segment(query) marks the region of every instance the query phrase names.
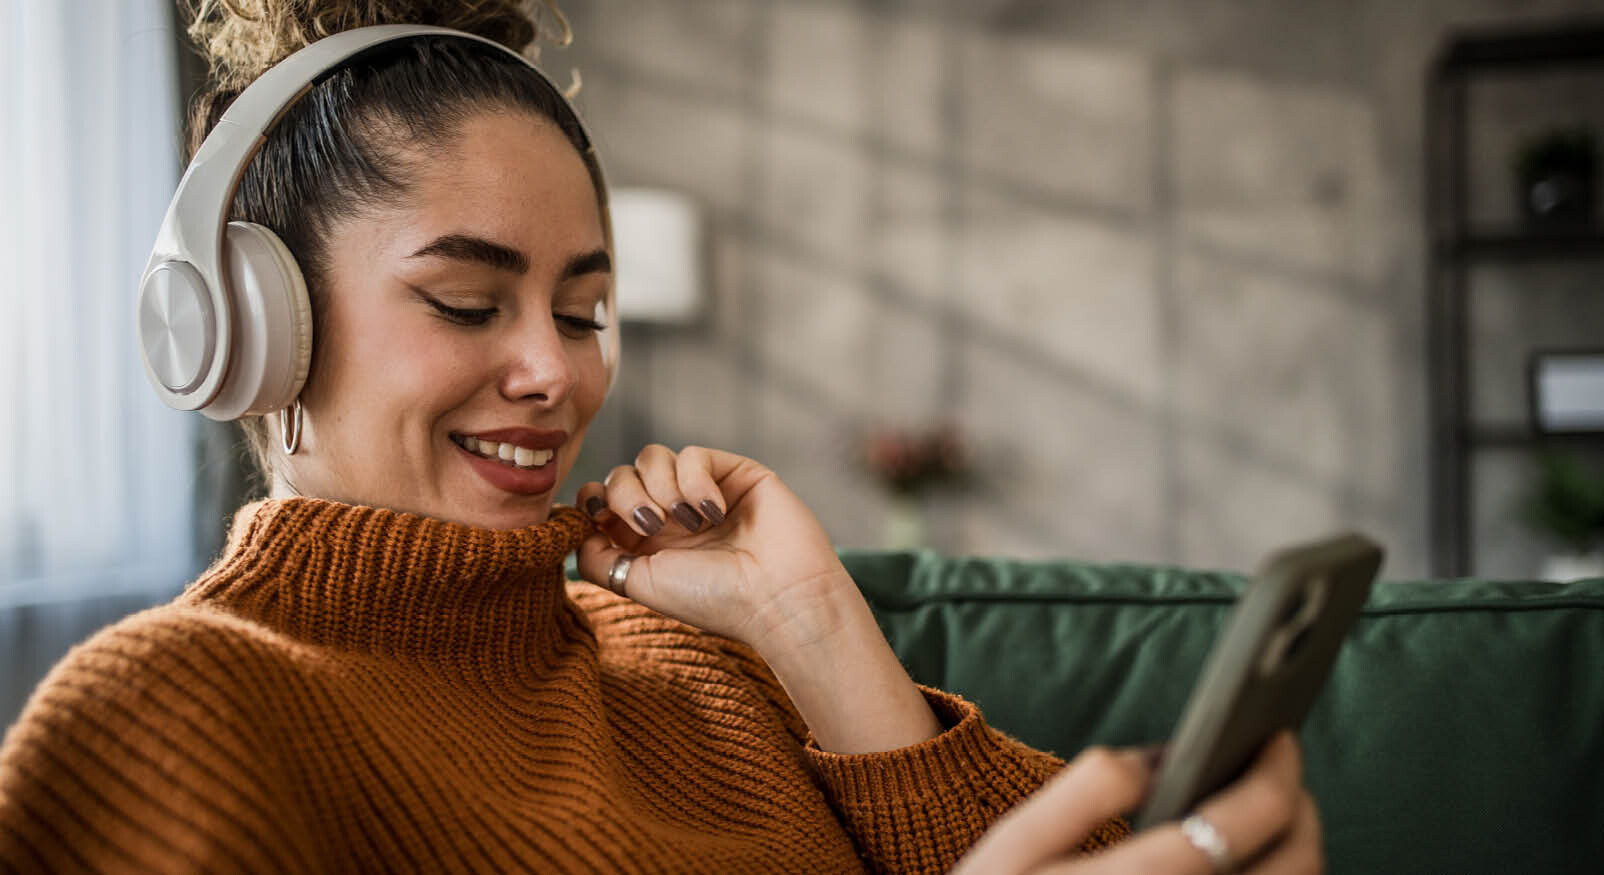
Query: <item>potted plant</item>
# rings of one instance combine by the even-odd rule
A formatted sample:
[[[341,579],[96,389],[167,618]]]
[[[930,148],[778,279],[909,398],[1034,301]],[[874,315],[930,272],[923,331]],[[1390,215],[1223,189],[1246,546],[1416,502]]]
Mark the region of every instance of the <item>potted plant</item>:
[[[1590,577],[1604,577],[1604,475],[1571,457],[1549,452],[1541,458],[1538,485],[1525,502],[1524,517],[1532,527],[1562,545],[1566,551],[1550,556],[1545,562],[1541,575],[1545,580],[1568,580]]]
[[[1593,221],[1598,160],[1596,139],[1592,130],[1582,124],[1550,128],[1524,141],[1516,151],[1513,161],[1518,198],[1524,218],[1532,224],[1545,227],[1585,225]]]
[[[913,549],[925,546],[923,498],[933,490],[962,482],[968,471],[967,454],[956,427],[949,422],[919,429],[899,429],[880,425],[870,429],[864,447],[864,461],[868,469],[892,495],[892,502],[883,533],[884,546],[889,549]]]

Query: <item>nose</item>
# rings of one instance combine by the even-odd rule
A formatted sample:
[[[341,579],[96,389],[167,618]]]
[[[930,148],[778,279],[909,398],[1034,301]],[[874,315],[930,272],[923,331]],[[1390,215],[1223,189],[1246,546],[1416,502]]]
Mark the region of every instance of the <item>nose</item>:
[[[523,330],[509,333],[507,338],[506,365],[501,381],[501,392],[511,401],[533,400],[546,407],[554,407],[563,403],[573,393],[578,377],[577,370],[552,318],[530,318],[530,325]]]

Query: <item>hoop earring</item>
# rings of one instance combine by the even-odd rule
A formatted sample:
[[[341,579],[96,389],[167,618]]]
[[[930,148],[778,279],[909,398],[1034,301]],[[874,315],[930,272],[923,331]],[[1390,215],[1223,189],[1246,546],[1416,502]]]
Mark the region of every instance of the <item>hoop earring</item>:
[[[301,435],[303,414],[301,401],[298,396],[289,409],[279,410],[279,418],[281,426],[282,447],[286,455],[293,455],[298,450]]]

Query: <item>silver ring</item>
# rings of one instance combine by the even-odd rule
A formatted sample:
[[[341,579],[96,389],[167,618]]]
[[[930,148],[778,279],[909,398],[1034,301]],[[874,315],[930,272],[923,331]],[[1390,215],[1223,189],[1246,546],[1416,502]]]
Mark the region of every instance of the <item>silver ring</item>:
[[[607,578],[608,588],[615,593],[621,596],[626,596],[626,582],[631,564],[635,557],[628,554],[621,554],[612,566]]]
[[[1199,814],[1194,813],[1183,820],[1180,824],[1181,833],[1191,844],[1208,858],[1216,872],[1228,872],[1233,867],[1228,845],[1222,833],[1213,825]]]

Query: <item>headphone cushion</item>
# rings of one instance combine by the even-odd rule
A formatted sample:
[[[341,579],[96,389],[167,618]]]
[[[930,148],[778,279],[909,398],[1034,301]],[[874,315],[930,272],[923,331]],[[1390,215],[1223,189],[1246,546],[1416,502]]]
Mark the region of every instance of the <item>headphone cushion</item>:
[[[303,276],[292,254],[275,233],[259,224],[237,221],[227,224],[224,246],[228,293],[233,306],[233,351],[230,357],[229,372],[218,394],[201,412],[214,419],[225,420],[273,412],[291,404],[299,394],[309,371],[313,338],[311,306]]]
[[[283,273],[290,312],[288,339],[292,349],[292,363],[291,387],[287,390],[288,398],[283,404],[275,405],[275,409],[289,406],[299,394],[308,376],[312,354],[313,322],[309,293],[297,261],[278,235],[263,226],[251,225],[263,235],[269,246],[275,250]]]

